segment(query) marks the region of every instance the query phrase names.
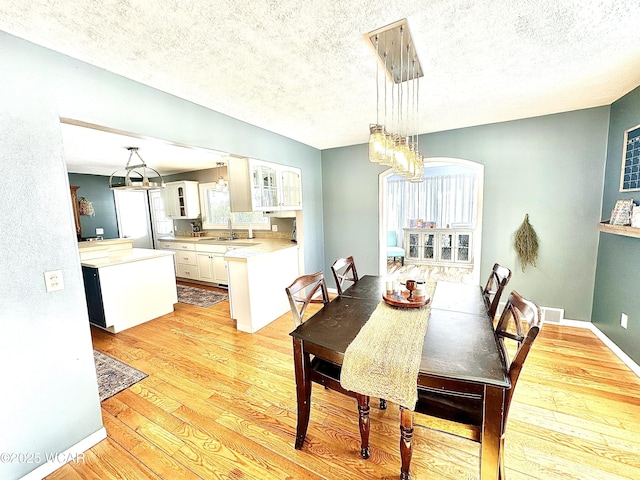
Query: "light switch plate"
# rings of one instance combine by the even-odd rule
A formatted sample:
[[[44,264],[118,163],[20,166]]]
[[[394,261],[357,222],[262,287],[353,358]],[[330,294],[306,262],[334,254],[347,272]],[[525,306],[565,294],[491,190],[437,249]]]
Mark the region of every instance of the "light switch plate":
[[[54,271],[44,272],[46,290],[48,293],[53,291],[64,290],[64,283],[63,279],[62,270],[58,270]]]

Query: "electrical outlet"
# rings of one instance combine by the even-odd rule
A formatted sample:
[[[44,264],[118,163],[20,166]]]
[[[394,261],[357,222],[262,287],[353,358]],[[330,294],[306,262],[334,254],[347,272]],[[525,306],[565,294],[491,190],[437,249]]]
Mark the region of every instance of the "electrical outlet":
[[[102,228],[96,228],[96,235],[103,235],[104,233],[104,229]]]
[[[64,288],[64,283],[63,279],[62,270],[44,272],[45,280],[46,291],[49,293],[54,291],[63,290]]]
[[[272,232],[277,232],[278,230],[278,226],[276,225],[272,225],[271,228]]]
[[[628,315],[624,313],[622,313],[621,316],[621,321],[620,323],[622,328],[623,328],[627,329],[628,323]]]

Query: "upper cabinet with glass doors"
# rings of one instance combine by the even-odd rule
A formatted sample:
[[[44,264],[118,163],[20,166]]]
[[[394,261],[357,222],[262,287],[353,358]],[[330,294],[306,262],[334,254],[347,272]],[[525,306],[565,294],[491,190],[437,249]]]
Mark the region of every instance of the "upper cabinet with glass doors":
[[[299,168],[291,167],[253,159],[233,157],[229,159],[228,168],[230,201],[231,211],[236,212],[258,211],[267,212],[271,211],[298,210],[302,209],[301,172]]]

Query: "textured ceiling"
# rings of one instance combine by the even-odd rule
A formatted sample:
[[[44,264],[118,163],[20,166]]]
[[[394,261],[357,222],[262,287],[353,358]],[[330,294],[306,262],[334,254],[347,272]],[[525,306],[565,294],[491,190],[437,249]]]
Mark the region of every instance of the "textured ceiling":
[[[421,82],[419,132],[425,133],[610,104],[640,84],[640,11],[638,0],[475,0],[334,0],[168,1],[157,0],[0,0],[0,26],[1,30],[212,109],[320,149],[367,142],[369,124],[376,122],[375,56],[364,34],[407,17],[425,75]]]

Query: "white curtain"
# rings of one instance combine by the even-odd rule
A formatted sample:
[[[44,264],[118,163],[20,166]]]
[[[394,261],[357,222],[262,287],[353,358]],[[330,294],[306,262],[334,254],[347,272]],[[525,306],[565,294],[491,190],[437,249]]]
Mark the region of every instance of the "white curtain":
[[[403,228],[408,228],[410,219],[420,219],[426,222],[435,222],[437,228],[452,228],[456,225],[464,224],[471,228],[475,227],[474,223],[476,211],[477,185],[476,174],[460,174],[429,176],[421,183],[412,183],[399,176],[392,176],[387,181],[387,231],[396,231],[399,245],[403,238]]]

